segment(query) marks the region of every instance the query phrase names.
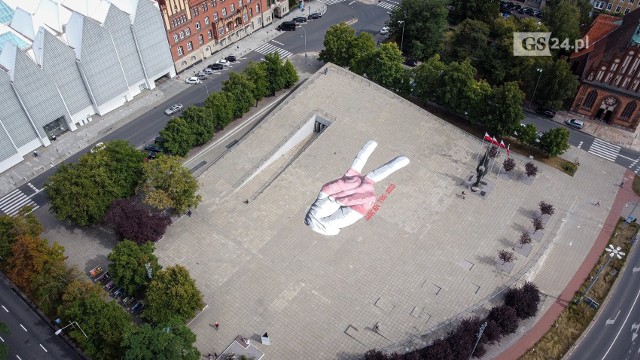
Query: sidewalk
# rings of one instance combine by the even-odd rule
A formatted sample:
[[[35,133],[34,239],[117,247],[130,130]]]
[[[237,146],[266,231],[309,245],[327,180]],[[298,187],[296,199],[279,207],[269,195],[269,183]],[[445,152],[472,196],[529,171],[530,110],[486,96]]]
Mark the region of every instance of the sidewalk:
[[[498,360],[509,360],[516,359],[523,355],[539,341],[552,326],[561,313],[572,300],[575,293],[580,287],[591,271],[604,250],[620,217],[626,209],[626,204],[630,202],[637,202],[640,198],[635,194],[631,188],[633,178],[636,175],[628,169],[625,173],[625,178],[630,180],[625,181],[624,187],[618,190],[610,211],[599,235],[584,261],[561,294],[544,314],[539,315],[534,325],[525,333],[518,331],[520,338],[505,351],[495,358]]]
[[[160,105],[190,86],[177,77],[158,84],[154,90],[145,90],[131,101],[103,116],[93,115],[91,122],[78,128],[75,132],[69,132],[62,135],[48,147],[37,148],[38,156],[31,154],[25,156],[25,160],[0,174],[0,198],[39,175],[50,168],[64,161],[72,155],[97,142],[104,136],[136,118],[150,109]],[[244,56],[263,44],[276,37],[281,33],[275,29],[283,21],[287,21],[307,13],[310,5],[313,12],[326,13],[327,7],[323,2],[313,1],[306,6],[304,13],[298,8],[293,9],[282,19],[274,18],[273,23],[264,28],[258,30],[215,54],[196,66],[184,71],[183,74],[188,74],[192,71],[200,71],[210,64],[229,55]]]

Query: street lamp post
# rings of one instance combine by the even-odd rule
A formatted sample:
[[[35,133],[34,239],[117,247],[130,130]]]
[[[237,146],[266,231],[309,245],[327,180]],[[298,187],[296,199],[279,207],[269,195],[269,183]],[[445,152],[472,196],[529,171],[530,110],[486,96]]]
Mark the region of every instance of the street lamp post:
[[[477,337],[477,339],[474,346],[469,359],[471,360],[481,337],[487,325],[487,322],[485,322],[480,326],[479,331],[476,335]]]
[[[71,322],[62,328],[55,331],[55,335],[59,335],[64,329],[70,326],[77,326],[79,330],[83,333],[83,334],[88,340],[88,337],[85,332],[81,329],[80,325],[75,321]]]
[[[304,45],[305,59],[305,63],[308,64],[307,53],[307,45],[306,32],[305,28],[301,26],[300,28],[303,30],[304,34]]]
[[[616,256],[619,260],[626,254],[620,251],[622,247],[615,247],[611,244],[608,245],[610,246],[604,249],[609,253],[609,258],[605,264],[601,267],[589,286],[582,295],[577,302],[579,304],[587,294],[593,286],[599,277],[602,272],[608,265],[611,260]]]
[[[539,82],[541,76],[543,71],[541,68],[536,68],[536,71],[539,72],[539,75],[535,85],[534,90],[532,94],[531,100],[530,101],[531,105],[533,105],[533,101]]]
[[[204,81],[201,81],[201,82],[204,86],[206,90],[207,96],[208,98],[209,94],[209,91],[207,86]]]
[[[402,24],[402,31],[401,40],[400,49],[402,53],[403,45],[403,40],[404,34],[405,22],[404,20],[400,20],[399,22],[398,20],[398,24]]]

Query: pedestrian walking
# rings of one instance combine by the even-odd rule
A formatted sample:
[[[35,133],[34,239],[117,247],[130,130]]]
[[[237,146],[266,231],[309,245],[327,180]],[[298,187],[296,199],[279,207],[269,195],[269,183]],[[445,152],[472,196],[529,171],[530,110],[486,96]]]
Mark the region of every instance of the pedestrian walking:
[[[599,207],[600,205],[600,201],[597,201],[597,203],[594,203],[596,204],[594,205]]]
[[[36,151],[33,152],[34,157],[38,157],[38,152]]]
[[[624,180],[620,183],[619,187],[622,188],[623,188],[624,184]]]
[[[219,323],[217,322],[215,322],[214,325],[215,330],[217,331],[219,328]]]
[[[188,216],[191,217],[192,213],[193,212],[189,209],[187,213]]]
[[[461,196],[462,194],[462,199],[464,200],[466,195],[465,191],[462,191]]]

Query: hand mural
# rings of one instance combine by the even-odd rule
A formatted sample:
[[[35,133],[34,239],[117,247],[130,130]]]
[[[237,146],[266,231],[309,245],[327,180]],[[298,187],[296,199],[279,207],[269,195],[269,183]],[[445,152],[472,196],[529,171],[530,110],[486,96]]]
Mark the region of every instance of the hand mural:
[[[305,224],[318,233],[326,235],[337,235],[342,228],[349,226],[363,218],[376,201],[376,196],[374,190],[374,184],[384,179],[391,174],[409,164],[409,159],[403,156],[398,157],[381,166],[364,176],[361,173],[362,169],[370,156],[377,146],[376,141],[368,141],[357,154],[351,166],[342,177],[323,185],[317,198],[310,208],[305,218]]]

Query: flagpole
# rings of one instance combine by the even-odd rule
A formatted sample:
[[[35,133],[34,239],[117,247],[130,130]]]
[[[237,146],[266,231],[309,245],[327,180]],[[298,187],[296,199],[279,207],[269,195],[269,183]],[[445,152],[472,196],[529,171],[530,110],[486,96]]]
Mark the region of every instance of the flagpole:
[[[482,141],[481,146],[483,149],[484,147],[484,143],[487,137],[489,137],[488,133],[486,131]],[[476,159],[476,163],[478,163],[479,159],[480,152],[479,154],[478,152]]]

